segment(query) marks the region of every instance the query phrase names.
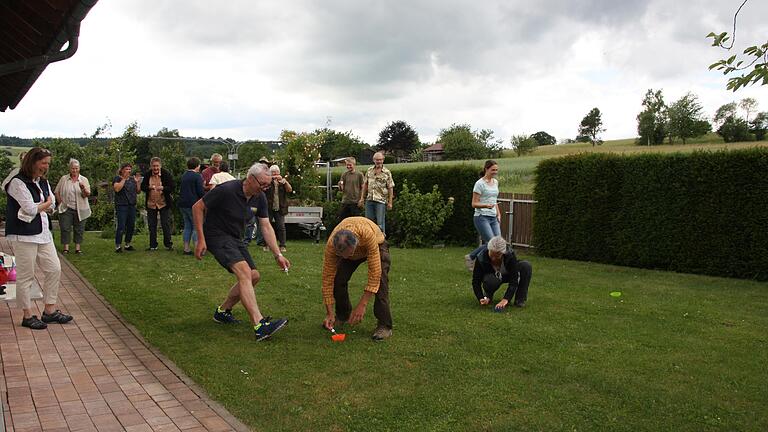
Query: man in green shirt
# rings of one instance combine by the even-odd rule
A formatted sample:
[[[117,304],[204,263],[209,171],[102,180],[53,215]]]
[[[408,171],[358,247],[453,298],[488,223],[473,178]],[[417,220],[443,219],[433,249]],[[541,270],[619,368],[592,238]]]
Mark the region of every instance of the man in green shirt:
[[[338,184],[339,190],[343,192],[342,199],[342,203],[338,217],[339,222],[348,217],[360,215],[359,204],[364,178],[363,174],[355,170],[356,160],[354,157],[349,157],[345,160],[347,171],[343,173]]]

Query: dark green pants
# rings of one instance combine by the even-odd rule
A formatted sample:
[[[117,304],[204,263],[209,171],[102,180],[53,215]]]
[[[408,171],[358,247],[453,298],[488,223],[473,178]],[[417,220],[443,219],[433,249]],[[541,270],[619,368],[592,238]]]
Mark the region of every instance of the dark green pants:
[[[80,220],[76,209],[68,209],[63,213],[59,213],[59,219],[61,234],[61,241],[63,245],[69,245],[71,241],[71,234],[74,229],[74,240],[75,244],[81,244],[83,240],[85,222]]]

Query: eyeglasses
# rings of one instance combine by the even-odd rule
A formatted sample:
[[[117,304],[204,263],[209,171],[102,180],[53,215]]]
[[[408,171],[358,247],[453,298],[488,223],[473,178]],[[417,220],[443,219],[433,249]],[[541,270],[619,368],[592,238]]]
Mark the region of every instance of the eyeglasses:
[[[260,182],[258,178],[256,176],[252,175],[249,177],[252,177],[259,185],[262,190],[264,190],[269,189],[269,188],[271,185],[271,181],[265,184],[265,183]]]

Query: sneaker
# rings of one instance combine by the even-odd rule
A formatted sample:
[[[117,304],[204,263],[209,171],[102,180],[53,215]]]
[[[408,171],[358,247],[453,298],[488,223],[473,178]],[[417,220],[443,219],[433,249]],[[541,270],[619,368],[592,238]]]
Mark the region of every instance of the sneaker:
[[[123,250],[122,247],[116,247],[115,249],[115,253],[122,253]],[[126,246],[126,250],[128,250],[127,248]]]
[[[382,325],[379,325],[374,332],[372,336],[372,339],[376,341],[380,341],[388,338],[392,336],[392,329]]]
[[[125,251],[133,251],[136,249],[131,245],[126,245],[124,248]]]
[[[21,325],[28,328],[35,330],[41,330],[47,328],[47,324],[37,318],[38,317],[34,315],[29,318],[23,318]]]
[[[262,249],[264,252],[270,251],[269,250],[267,246],[263,246]]]
[[[164,248],[168,251],[172,251],[174,250],[173,246],[167,246]]]
[[[64,324],[69,322],[74,318],[71,316],[63,313],[59,310],[56,310],[54,313],[50,314],[43,312],[42,317],[42,321],[45,323],[55,323]]]
[[[151,247],[147,248],[147,251],[156,251],[159,249],[156,247]]]
[[[256,340],[259,341],[269,338],[273,334],[282,328],[286,324],[288,320],[284,318],[280,318],[273,320],[269,317],[264,317],[254,329],[255,333]]]
[[[524,308],[526,306],[526,302],[524,301],[514,302],[514,306],[520,308]]]
[[[220,312],[218,306],[213,316],[213,320],[219,323],[226,324],[236,324],[240,323],[240,320],[237,320],[232,313],[231,308]]]
[[[475,263],[475,259],[474,261],[468,254],[464,256],[464,258],[465,266],[469,272],[473,272]]]
[[[192,251],[185,251],[184,250],[183,255],[192,255],[195,253]]]
[[[287,252],[287,250],[285,246],[281,246],[280,248],[280,252]]]

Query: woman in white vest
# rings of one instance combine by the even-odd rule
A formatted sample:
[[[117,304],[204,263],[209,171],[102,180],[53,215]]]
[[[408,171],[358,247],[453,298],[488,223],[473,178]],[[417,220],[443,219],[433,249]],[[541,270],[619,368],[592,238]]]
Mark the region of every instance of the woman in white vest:
[[[85,220],[92,214],[88,200],[91,191],[88,179],[80,174],[80,163],[75,159],[69,159],[69,173],[61,177],[54,191],[58,207],[63,253],[68,254],[73,229],[74,233],[75,253],[80,254],[85,224]]]

